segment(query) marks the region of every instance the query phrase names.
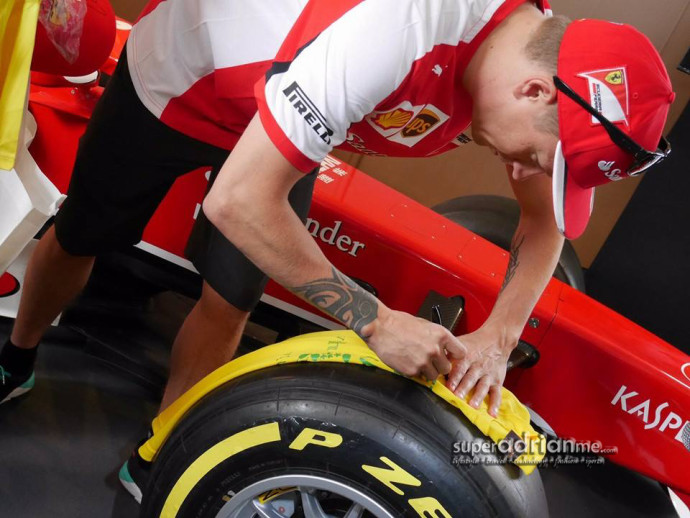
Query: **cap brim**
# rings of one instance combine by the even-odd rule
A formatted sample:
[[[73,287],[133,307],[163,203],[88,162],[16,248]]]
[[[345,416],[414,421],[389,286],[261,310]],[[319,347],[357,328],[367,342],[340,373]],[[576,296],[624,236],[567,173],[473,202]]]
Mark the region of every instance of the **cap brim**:
[[[593,204],[594,188],[583,188],[576,184],[568,175],[568,168],[562,150],[561,143],[559,140],[555,151],[552,179],[553,205],[556,223],[559,230],[567,239],[574,239],[578,237],[584,232],[590,217]]]

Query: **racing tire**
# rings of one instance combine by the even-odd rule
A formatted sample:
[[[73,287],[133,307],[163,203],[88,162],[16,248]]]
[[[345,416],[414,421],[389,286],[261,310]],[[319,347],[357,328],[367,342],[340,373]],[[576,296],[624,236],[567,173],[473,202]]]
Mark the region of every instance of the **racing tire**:
[[[516,200],[505,197],[493,195],[470,195],[449,200],[433,207],[432,210],[459,224],[483,238],[507,251],[510,250],[511,241],[518,224],[520,216],[520,207]],[[578,290],[585,293],[585,283],[583,269],[576,253],[570,241],[566,240],[553,276]]]
[[[142,503],[142,517],[234,517],[317,518],[420,517],[431,518],[503,516],[548,516],[543,486],[537,469],[528,477],[513,464],[451,463],[454,442],[490,442],[458,411],[424,387],[408,379],[375,368],[331,363],[302,363],[277,366],[250,373],[224,385],[200,401],[177,426],[156,457]]]

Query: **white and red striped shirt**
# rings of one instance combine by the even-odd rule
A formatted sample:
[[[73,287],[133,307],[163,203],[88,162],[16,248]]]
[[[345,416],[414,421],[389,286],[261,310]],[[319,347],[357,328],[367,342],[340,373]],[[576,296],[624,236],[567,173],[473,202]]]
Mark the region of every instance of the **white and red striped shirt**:
[[[391,156],[428,156],[446,151],[465,141],[462,133],[470,123],[472,103],[461,82],[466,65],[485,36],[525,0],[152,0],[134,27],[126,50],[134,86],[143,104],[164,123],[188,136],[231,150],[258,109],[263,126],[276,146],[294,166],[305,172],[314,168],[333,147],[363,153]]]

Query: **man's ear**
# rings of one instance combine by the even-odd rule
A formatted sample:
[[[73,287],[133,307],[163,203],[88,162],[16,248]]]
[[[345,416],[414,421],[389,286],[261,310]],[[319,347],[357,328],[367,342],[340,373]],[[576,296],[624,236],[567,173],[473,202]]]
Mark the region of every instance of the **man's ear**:
[[[545,102],[547,104],[552,104],[556,102],[557,95],[557,91],[553,82],[550,78],[539,76],[534,76],[525,79],[515,86],[513,94],[516,99],[524,98],[528,100]]]

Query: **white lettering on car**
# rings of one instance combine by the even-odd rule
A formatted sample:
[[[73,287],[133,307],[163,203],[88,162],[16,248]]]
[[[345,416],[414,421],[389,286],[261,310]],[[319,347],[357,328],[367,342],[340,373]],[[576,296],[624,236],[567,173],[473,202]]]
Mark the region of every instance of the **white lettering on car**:
[[[690,362],[688,362],[681,367],[681,371],[682,373],[689,382],[690,380]]]
[[[669,410],[665,415],[665,410],[670,407],[669,402],[662,402],[654,407],[651,399],[646,399],[642,401],[634,401],[634,398],[638,397],[639,393],[633,390],[629,390],[627,386],[623,385],[611,401],[611,405],[618,406],[625,412],[641,419],[645,424],[644,429],[657,429],[662,433],[668,430],[678,430],[674,439],[684,444],[682,435],[683,429],[689,425],[690,421],[684,419],[678,414]],[[654,419],[650,423],[650,410],[654,408]]]
[[[311,218],[307,218],[306,227],[309,232],[315,239],[319,239],[323,242],[331,246],[335,246],[339,250],[357,258],[357,254],[367,246],[365,244],[354,240],[349,236],[345,234],[339,235],[342,225],[342,221],[335,221],[332,226],[322,228],[322,224],[317,220]]]

